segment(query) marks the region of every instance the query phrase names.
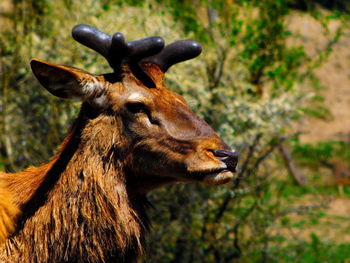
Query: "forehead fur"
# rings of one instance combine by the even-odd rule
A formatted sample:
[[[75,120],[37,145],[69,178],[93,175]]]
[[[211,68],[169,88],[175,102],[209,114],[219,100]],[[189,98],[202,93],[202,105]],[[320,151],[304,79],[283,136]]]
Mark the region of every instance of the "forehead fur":
[[[124,103],[128,101],[140,101],[156,108],[162,109],[162,113],[170,113],[178,110],[175,108],[181,108],[186,111],[191,111],[183,98],[179,95],[166,89],[164,82],[164,73],[155,64],[142,64],[142,68],[152,80],[156,84],[156,88],[151,88],[147,87],[133,74],[128,66],[123,66],[123,73],[121,77],[121,82],[116,82],[110,85],[108,92],[107,92],[114,109],[116,109]]]
[[[158,89],[163,88],[164,88],[164,74],[158,66],[154,64],[149,63],[145,63],[141,65],[142,71],[150,77]],[[142,81],[140,80],[133,74],[128,65],[124,65],[122,69],[123,72],[122,76],[123,82],[127,81],[131,81],[135,82],[138,86],[142,86],[146,88]]]

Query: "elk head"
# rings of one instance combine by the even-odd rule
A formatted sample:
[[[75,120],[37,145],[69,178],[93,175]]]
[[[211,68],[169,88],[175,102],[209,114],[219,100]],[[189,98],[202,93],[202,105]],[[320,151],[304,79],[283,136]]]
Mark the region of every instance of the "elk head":
[[[66,66],[55,65],[35,59],[30,62],[33,72],[41,84],[52,94],[62,98],[78,98],[83,101],[82,112],[88,120],[81,134],[83,140],[91,140],[95,153],[105,158],[112,151],[117,152],[112,156],[123,160],[122,164],[124,172],[133,179],[134,188],[138,191],[146,192],[161,185],[172,182],[183,182],[196,181],[211,184],[220,184],[228,182],[233,176],[237,163],[238,156],[220,139],[206,122],[193,113],[182,97],[166,89],[164,85],[164,73],[174,64],[198,56],[201,51],[200,45],[193,41],[178,41],[164,47],[164,40],[159,37],[152,37],[130,42],[126,42],[122,34],[116,33],[111,37],[87,25],[77,25],[72,32],[73,38],[104,56],[115,72],[109,74],[95,75],[79,69]]]

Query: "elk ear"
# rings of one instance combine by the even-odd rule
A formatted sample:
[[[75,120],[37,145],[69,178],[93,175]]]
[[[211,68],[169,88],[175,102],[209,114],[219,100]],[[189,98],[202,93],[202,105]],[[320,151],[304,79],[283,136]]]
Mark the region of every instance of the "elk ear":
[[[99,83],[97,79],[94,75],[82,70],[75,68],[66,66],[56,65],[50,63],[42,60],[33,59],[30,63],[32,71],[40,83],[44,87],[52,94],[58,97],[63,98],[71,98],[80,99],[84,101],[91,100],[101,96],[103,92],[103,85]]]

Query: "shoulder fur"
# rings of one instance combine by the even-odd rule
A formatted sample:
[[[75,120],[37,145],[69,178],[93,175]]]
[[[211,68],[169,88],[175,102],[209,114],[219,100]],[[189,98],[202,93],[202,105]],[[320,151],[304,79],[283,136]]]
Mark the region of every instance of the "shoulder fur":
[[[15,203],[14,199],[11,194],[6,188],[4,182],[0,181],[0,244],[4,242],[13,232],[15,229],[16,224],[15,221],[16,217],[19,215],[20,211],[19,207]],[[0,178],[3,174],[4,173],[0,173]]]

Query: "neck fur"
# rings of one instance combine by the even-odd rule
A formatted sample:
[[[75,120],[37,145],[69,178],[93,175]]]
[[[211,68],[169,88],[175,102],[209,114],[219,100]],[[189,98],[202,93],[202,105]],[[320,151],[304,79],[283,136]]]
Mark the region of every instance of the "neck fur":
[[[16,174],[7,175],[7,182],[9,190],[18,194],[16,201],[22,208],[22,215],[18,221],[17,231],[7,243],[0,255],[0,261],[15,262],[23,260],[29,262],[109,262],[113,260],[120,262],[133,262],[143,251],[144,233],[148,227],[148,222],[144,212],[144,202],[143,197],[131,196],[126,187],[126,178],[123,165],[123,160],[119,159],[116,150],[109,147],[96,148],[96,144],[90,141],[84,134],[89,134],[89,138],[94,137],[84,116],[80,116],[70,135],[66,138],[61,147],[61,153],[55,156],[50,162],[39,167],[33,167]],[[104,134],[94,134],[99,137]],[[102,133],[105,127],[101,128]]]

